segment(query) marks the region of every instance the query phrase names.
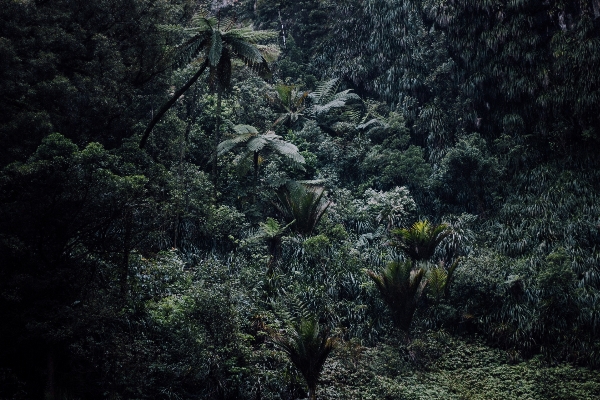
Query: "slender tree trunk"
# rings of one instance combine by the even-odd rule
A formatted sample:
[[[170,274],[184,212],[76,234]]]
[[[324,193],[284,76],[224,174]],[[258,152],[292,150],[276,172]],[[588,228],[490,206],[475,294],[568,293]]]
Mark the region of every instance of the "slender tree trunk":
[[[47,354],[47,375],[46,386],[44,392],[44,400],[55,400],[55,378],[54,355],[54,350],[50,349]]]
[[[190,133],[197,116],[196,107],[195,107],[198,95],[198,89],[196,88],[191,102],[188,103],[187,112],[188,123],[185,131],[182,136],[180,144],[180,152],[178,174],[178,185],[180,190],[185,193],[186,198],[184,204],[186,207],[188,202],[187,196],[185,175],[183,170]],[[173,248],[178,248],[177,244],[179,236],[179,229],[182,207],[180,203],[181,192],[176,201],[176,214],[174,222],[174,227]]]
[[[222,97],[221,89],[218,85],[217,90],[217,94],[216,123],[214,136],[213,161],[213,185],[214,201],[216,202],[217,197],[218,177],[218,165],[217,150],[220,140],[220,128]]]
[[[309,386],[309,399],[311,400],[315,400],[317,399],[316,394],[316,387],[314,386]]]
[[[208,65],[208,58],[202,65],[200,69],[191,77],[185,85],[175,92],[175,94],[160,108],[147,127],[143,134],[142,138],[140,142],[139,147],[143,149],[147,142],[149,136],[151,132],[154,127],[166,112],[172,107],[182,94],[186,91],[196,82],[206,69]]]
[[[253,199],[253,203],[257,203],[256,202],[258,187],[259,166],[259,152],[255,151],[253,155],[254,167],[254,188]]]
[[[127,294],[128,285],[129,263],[129,257],[131,250],[131,237],[133,225],[132,210],[127,210],[125,217],[125,235],[123,243],[123,254],[122,267],[120,281],[120,295],[124,300]]]

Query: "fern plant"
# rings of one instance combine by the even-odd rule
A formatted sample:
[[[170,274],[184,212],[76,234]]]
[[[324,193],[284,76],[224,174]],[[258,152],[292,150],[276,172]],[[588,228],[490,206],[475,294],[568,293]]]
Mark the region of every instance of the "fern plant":
[[[202,75],[207,68],[209,69],[209,82],[217,91],[218,98],[217,105],[217,113],[220,113],[220,97],[221,91],[229,86],[231,76],[232,60],[236,58],[241,60],[257,72],[264,72],[269,70],[268,63],[274,60],[278,55],[278,51],[275,47],[261,45],[257,43],[278,37],[278,31],[262,30],[255,31],[249,26],[239,27],[231,20],[221,19],[203,14],[199,14],[192,18],[192,27],[166,26],[162,27],[165,31],[178,34],[184,37],[183,42],[174,49],[174,67],[189,65],[200,65],[196,72],[159,110],[149,123],[142,136],[139,147],[144,148],[151,131],[164,114],[173,106],[179,97],[189,89]]]
[[[220,143],[217,148],[217,156],[221,156],[232,150],[239,145],[245,144],[245,148],[240,157],[238,165],[243,167],[239,169],[243,171],[244,160],[245,161],[252,157],[254,169],[254,177],[255,191],[258,183],[259,168],[262,161],[261,152],[266,149],[268,149],[283,156],[287,159],[294,165],[301,167],[305,163],[305,159],[299,152],[298,148],[293,144],[283,140],[271,130],[264,134],[260,134],[257,129],[249,125],[234,125],[235,136]]]

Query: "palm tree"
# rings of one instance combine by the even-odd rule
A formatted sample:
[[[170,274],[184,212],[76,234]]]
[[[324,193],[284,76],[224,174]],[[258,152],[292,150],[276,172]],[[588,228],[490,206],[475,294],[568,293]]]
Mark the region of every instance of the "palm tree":
[[[460,261],[460,257],[458,257],[447,270],[443,261],[440,261],[439,265],[434,268],[430,269],[427,275],[428,287],[428,291],[432,296],[435,303],[439,303],[442,298],[447,298],[449,294],[449,290],[453,275]]]
[[[446,224],[432,225],[428,220],[415,222],[409,229],[396,229],[391,232],[398,238],[397,244],[406,254],[412,260],[414,265],[419,261],[428,260],[432,257],[437,247],[442,240],[451,234],[451,230]]]
[[[309,391],[309,399],[316,400],[316,388],[320,374],[329,355],[336,345],[337,341],[335,338],[329,336],[329,330],[321,330],[318,322],[315,317],[307,319],[302,319],[299,324],[295,326],[283,335],[275,335],[272,339],[273,343],[287,354],[294,365],[300,372],[306,381]]]
[[[278,32],[267,30],[254,31],[251,27],[235,27],[234,21],[203,15],[198,15],[192,19],[193,26],[189,28],[182,28],[178,26],[163,26],[165,30],[185,35],[186,40],[176,48],[179,58],[174,65],[201,63],[199,69],[159,110],[148,125],[139,144],[140,148],[144,148],[150,134],[156,124],[162,117],[175,103],[202,75],[209,67],[209,82],[217,93],[217,125],[215,135],[215,150],[219,137],[218,131],[220,122],[221,92],[230,85],[232,60],[237,57],[258,72],[268,71],[268,62],[274,60],[279,52],[274,47],[262,46],[256,43],[278,37]],[[212,168],[216,170],[215,164]]]
[[[408,334],[411,323],[419,300],[427,284],[427,280],[424,279],[425,269],[421,268],[413,270],[411,262],[390,262],[380,275],[370,270],[366,272],[374,281],[384,301],[392,313],[392,319],[396,327]]]
[[[276,206],[283,215],[287,222],[294,220],[297,222],[291,227],[297,232],[303,234],[311,234],[318,223],[331,203],[331,201],[325,201],[323,198],[325,191],[325,187],[309,187],[294,181],[289,181],[276,192],[279,202]]]
[[[284,156],[294,164],[301,165],[305,163],[305,159],[299,152],[298,148],[293,144],[282,140],[281,136],[277,135],[271,130],[264,134],[259,134],[258,130],[252,126],[248,125],[235,125],[234,129],[236,136],[220,143],[217,148],[217,155],[220,156],[230,151],[239,145],[245,144],[245,148],[240,161],[240,165],[252,155],[254,170],[254,176],[255,192],[257,187],[261,151],[267,148],[275,152]]]

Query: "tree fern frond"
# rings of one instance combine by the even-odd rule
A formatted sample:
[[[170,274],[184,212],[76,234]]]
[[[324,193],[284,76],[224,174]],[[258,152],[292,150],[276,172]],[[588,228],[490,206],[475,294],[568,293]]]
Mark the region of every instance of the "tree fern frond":
[[[314,101],[318,103],[322,103],[328,101],[331,96],[335,93],[338,87],[340,82],[340,78],[334,78],[319,85],[315,91],[310,94],[310,96]]]
[[[374,118],[364,123],[360,124],[356,127],[359,130],[368,130],[376,126],[381,126],[384,124],[378,118]]]
[[[256,135],[260,132],[254,127],[250,125],[238,124],[240,125],[235,125],[233,128],[237,134],[242,135],[249,134]]]
[[[240,39],[249,43],[255,44],[259,42],[262,42],[270,40],[275,39],[279,36],[279,32],[271,30],[259,30],[255,31],[250,27],[243,27],[241,28],[233,29],[226,32],[224,36],[234,39]]]
[[[199,31],[208,30],[213,30],[218,24],[218,18],[212,16],[208,17],[207,14],[202,13],[198,13],[192,17],[191,23],[194,29]]]
[[[280,154],[290,159],[295,162],[301,164],[305,164],[305,159],[299,152],[298,148],[294,145],[292,143],[286,142],[282,140],[272,140],[267,144],[273,149]]]
[[[208,56],[208,58],[212,67],[216,67],[221,59],[223,47],[222,37],[220,32],[215,29],[212,33],[211,44]]]
[[[260,136],[258,137],[254,137],[250,140],[249,140],[247,144],[247,148],[248,150],[253,152],[257,152],[263,149],[268,142],[265,138],[264,138]]]
[[[342,100],[334,100],[324,105],[318,104],[314,104],[309,110],[310,115],[318,116],[329,112],[333,109],[337,108],[344,107],[346,103]]]
[[[352,89],[348,89],[341,92],[339,92],[332,96],[331,100],[342,100],[346,102],[350,100],[360,100],[360,96],[354,93],[352,93]]]
[[[231,139],[226,140],[220,143],[217,148],[217,155],[220,156],[230,151],[239,144],[247,141],[255,135],[249,134],[244,134],[235,137]]]
[[[166,24],[158,24],[156,26],[159,31],[167,33],[180,34],[191,34],[189,30],[184,27],[180,25]]]
[[[243,41],[239,39],[228,38],[227,42],[234,54],[235,54],[249,64],[260,64],[266,61],[265,60],[262,54],[256,46]]]

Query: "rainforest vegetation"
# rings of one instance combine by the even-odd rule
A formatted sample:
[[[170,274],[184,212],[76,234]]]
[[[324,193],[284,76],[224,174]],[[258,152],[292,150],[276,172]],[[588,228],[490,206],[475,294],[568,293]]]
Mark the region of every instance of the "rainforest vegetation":
[[[600,0],[0,0],[0,399],[600,399]]]

